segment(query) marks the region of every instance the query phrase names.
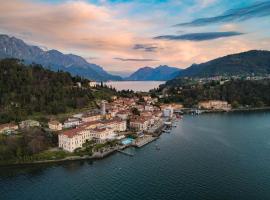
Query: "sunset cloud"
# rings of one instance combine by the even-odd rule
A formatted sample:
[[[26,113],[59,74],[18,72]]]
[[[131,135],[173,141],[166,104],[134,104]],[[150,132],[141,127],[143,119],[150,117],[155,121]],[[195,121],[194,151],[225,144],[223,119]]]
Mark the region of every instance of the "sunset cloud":
[[[231,37],[236,36],[243,35],[243,33],[237,32],[204,32],[202,33],[192,33],[181,35],[165,35],[154,37],[154,39],[169,40],[182,40],[197,41],[201,41],[210,40],[227,37]]]
[[[218,1],[214,0],[194,1],[177,1],[173,0],[163,1],[114,1],[110,0],[102,1],[72,0],[51,1],[43,0],[14,0],[10,1],[0,0],[0,33],[6,34],[20,38],[28,43],[40,46],[44,49],[56,49],[66,53],[72,53],[85,57],[89,62],[93,62],[102,66],[108,71],[133,71],[146,65],[150,66],[165,65],[177,66],[183,68],[187,67],[194,63],[198,63],[229,54],[252,49],[270,49],[269,28],[267,28],[267,20],[249,24],[249,20],[245,20],[242,24],[233,22],[240,21],[239,12],[245,12],[245,19],[257,19],[262,16],[267,17],[269,2],[264,4],[254,4],[252,0],[240,0],[229,5],[225,0]],[[210,23],[212,15],[219,18],[230,11],[225,10],[230,10],[233,20],[222,19],[222,26],[217,23]],[[185,21],[191,21],[191,26],[181,26],[181,30],[177,27],[172,27],[171,24],[178,24],[180,20]],[[203,23],[210,26],[193,26],[198,18],[202,19]],[[256,9],[250,15],[251,9]],[[264,13],[262,7],[267,10]]]

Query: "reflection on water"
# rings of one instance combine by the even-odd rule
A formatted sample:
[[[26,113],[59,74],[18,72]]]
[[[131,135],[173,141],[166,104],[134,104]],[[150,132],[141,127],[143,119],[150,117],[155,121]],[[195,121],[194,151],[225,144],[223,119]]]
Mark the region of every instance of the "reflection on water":
[[[76,161],[68,161],[57,163],[52,163],[32,164],[22,165],[6,166],[0,167],[0,178],[15,177],[21,175],[26,175],[30,177],[40,176],[47,170],[57,168],[61,168],[72,173],[77,171],[81,169],[81,167],[85,166],[90,166],[93,164],[93,160],[78,160]]]
[[[114,81],[116,82],[106,82],[105,84],[112,87],[117,89],[118,90],[132,90],[136,92],[139,91],[143,92],[147,92],[152,89],[157,88],[158,88],[159,85],[165,83],[164,81],[118,81],[120,82]]]

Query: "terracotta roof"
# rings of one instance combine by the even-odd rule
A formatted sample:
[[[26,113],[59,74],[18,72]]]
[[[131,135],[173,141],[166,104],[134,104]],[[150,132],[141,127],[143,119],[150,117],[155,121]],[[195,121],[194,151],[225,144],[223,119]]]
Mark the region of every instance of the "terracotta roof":
[[[65,135],[70,138],[71,138],[77,135],[82,131],[85,130],[85,127],[77,127],[79,128],[75,128],[73,129],[67,130],[61,133],[61,135]]]
[[[105,128],[96,128],[91,130],[94,130],[92,131],[98,132],[102,132],[108,130]]]
[[[0,124],[0,130],[4,128],[16,126],[19,126],[17,124],[13,123],[8,123],[4,124]]]

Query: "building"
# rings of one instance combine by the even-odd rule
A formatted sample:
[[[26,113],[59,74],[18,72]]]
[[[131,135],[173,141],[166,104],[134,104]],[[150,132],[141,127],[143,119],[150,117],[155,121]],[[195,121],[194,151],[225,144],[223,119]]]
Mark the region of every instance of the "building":
[[[87,113],[88,114],[84,114],[81,118],[83,122],[88,122],[101,120],[102,119],[102,115],[99,114]]]
[[[173,115],[174,110],[173,109],[170,105],[169,107],[164,108],[163,111],[163,116],[166,117],[172,117]]]
[[[101,115],[105,115],[106,113],[106,101],[102,100],[104,101],[101,101]]]
[[[88,83],[89,87],[96,87],[97,86],[97,82],[95,81],[89,81]]]
[[[17,124],[13,123],[9,123],[5,124],[1,124],[0,127],[0,134],[1,134],[5,133],[4,134],[8,133],[8,134],[13,132],[17,130],[19,129],[17,128],[19,128]]]
[[[82,128],[77,128],[68,130],[58,135],[59,144],[58,144],[61,149],[71,152],[78,148],[81,148],[84,142],[85,144],[86,140],[90,138],[90,132],[89,130],[84,128],[85,127],[80,127]]]
[[[97,142],[101,143],[105,142],[109,140],[115,139],[116,135],[114,133],[113,129],[105,127],[98,127],[93,129],[89,129],[84,126],[83,126],[73,129],[67,130],[58,135],[58,138],[59,142],[58,146],[64,150],[71,152],[78,148],[81,148],[86,141],[94,139]]]
[[[149,122],[148,121],[148,120],[142,117],[138,117],[140,118],[134,118],[130,120],[130,128],[131,128],[137,131],[144,131],[148,129]]]
[[[127,124],[125,120],[120,120],[122,119],[115,118],[115,119],[103,121],[102,123],[105,127],[109,127],[109,128],[113,129],[114,132],[121,132],[126,131],[127,127]]]
[[[66,120],[63,124],[63,128],[72,128],[78,126],[82,123],[81,119],[73,117],[72,118],[68,118],[68,120]]]
[[[226,111],[231,109],[231,105],[226,101],[214,100],[211,100],[207,101],[203,101],[199,102],[198,106],[200,109],[217,110],[224,110]]]
[[[116,113],[116,116],[121,119],[123,120],[127,120],[129,116],[130,112],[129,114],[129,111],[123,110],[124,111],[120,111]]]
[[[48,124],[49,129],[56,131],[58,131],[62,130],[63,126],[62,123],[59,122],[55,120],[51,121],[49,121]]]
[[[78,82],[76,83],[77,87],[81,88],[82,87],[81,82]]]
[[[115,96],[112,96],[111,98],[113,101],[117,99],[117,96],[113,95]]]
[[[73,129],[67,130],[58,135],[59,143],[59,147],[62,148],[67,151],[72,152],[77,148],[80,148],[87,141],[85,140],[90,140],[94,139],[96,142],[101,143],[117,138],[115,132],[119,132],[127,130],[126,129],[126,121],[123,121],[119,119],[112,119],[114,120],[98,121],[93,121],[84,123],[78,127]]]
[[[90,132],[90,137],[95,140],[95,141],[99,143],[103,143],[109,140],[112,140],[116,138],[116,134],[114,132],[112,128],[106,127],[97,127],[99,128],[92,129]]]
[[[39,127],[40,125],[41,124],[37,121],[33,120],[27,120],[20,122],[19,126],[21,129],[33,127]]]
[[[154,107],[151,105],[145,105],[144,110],[147,111],[154,111]]]

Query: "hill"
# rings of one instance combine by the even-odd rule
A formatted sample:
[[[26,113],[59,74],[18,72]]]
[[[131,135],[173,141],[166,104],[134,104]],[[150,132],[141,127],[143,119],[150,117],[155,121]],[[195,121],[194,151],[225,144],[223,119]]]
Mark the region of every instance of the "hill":
[[[5,59],[0,61],[0,122],[19,121],[27,118],[27,116],[38,114],[38,113],[44,116],[47,114],[54,114],[63,113],[82,108],[95,106],[95,101],[98,98],[107,99],[114,94],[114,91],[107,88],[101,87],[93,90],[88,87],[88,80],[78,77],[72,77],[69,73],[60,71],[61,72],[54,72],[43,68],[39,65],[32,65],[28,66],[15,59]],[[76,82],[81,82],[82,87],[77,87]]]
[[[145,67],[141,68],[129,76],[126,80],[135,81],[166,81],[174,78],[180,71],[180,69],[163,65],[164,66],[155,67],[157,68]]]
[[[270,51],[251,50],[249,51],[237,54],[228,55],[224,57],[218,58],[205,63],[199,64],[194,64],[186,69],[181,71],[178,75],[178,77],[207,77],[220,76],[251,75],[264,75],[270,73]]]
[[[12,58],[23,59],[27,64],[35,63],[39,64],[54,71],[62,70],[68,72],[69,72],[73,75],[78,75],[90,79],[102,81],[109,80],[119,80],[123,79],[119,76],[112,75],[108,73],[101,67],[95,64],[89,63],[83,58],[79,56],[71,54],[64,54],[56,50],[52,50],[46,51],[42,50],[40,47],[28,45],[22,40],[18,39],[14,37],[10,37],[6,35],[0,35],[0,59],[7,58]]]

